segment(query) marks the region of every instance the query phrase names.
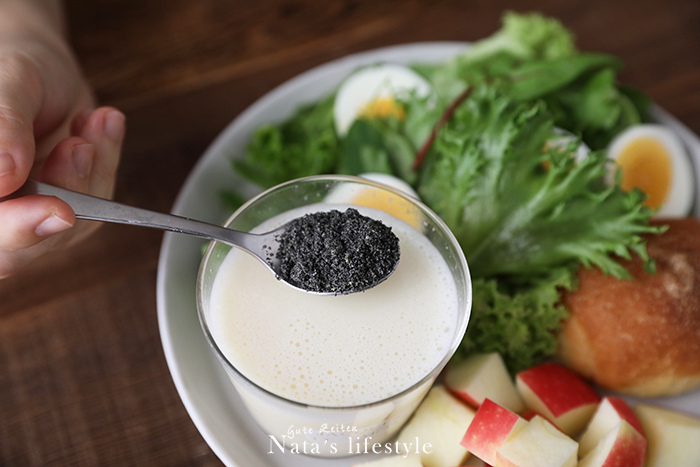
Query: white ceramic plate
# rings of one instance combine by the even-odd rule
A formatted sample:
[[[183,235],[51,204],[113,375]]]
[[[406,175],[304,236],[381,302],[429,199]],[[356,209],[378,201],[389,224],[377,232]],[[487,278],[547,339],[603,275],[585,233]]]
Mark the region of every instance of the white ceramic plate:
[[[164,351],[176,388],[193,422],[216,455],[228,466],[310,466],[343,467],[356,463],[359,458],[316,459],[300,454],[280,451],[250,418],[210,350],[198,321],[195,300],[195,282],[201,255],[202,241],[185,235],[167,233],[164,237],[159,264],[157,286],[158,319]],[[233,173],[229,162],[231,157],[242,155],[249,135],[261,123],[280,121],[290,115],[303,103],[313,102],[333,91],[343,78],[359,66],[385,61],[404,64],[443,62],[462,50],[466,44],[438,42],[410,44],[379,49],[346,57],[315,68],[283,84],[261,98],[241,114],[219,135],[194,168],[180,192],[173,209],[173,213],[221,224],[230,214],[223,205],[219,195],[222,190],[238,187],[251,196],[256,192],[256,188],[243,182]],[[656,119],[674,128],[686,144],[694,159],[696,179],[700,180],[700,139],[666,112],[655,108]],[[679,397],[657,401],[666,406],[678,408],[700,415],[700,391]],[[695,216],[700,204],[696,198]]]

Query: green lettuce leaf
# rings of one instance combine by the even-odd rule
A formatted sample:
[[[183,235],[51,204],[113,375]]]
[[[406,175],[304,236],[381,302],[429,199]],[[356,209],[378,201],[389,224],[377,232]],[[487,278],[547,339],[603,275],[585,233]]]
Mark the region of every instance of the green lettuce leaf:
[[[465,358],[474,353],[500,352],[509,370],[514,373],[532,366],[555,353],[557,345],[556,334],[568,314],[568,310],[559,303],[560,291],[574,287],[574,275],[572,271],[563,268],[554,270],[544,278],[526,288],[505,289],[503,284],[495,279],[477,279],[473,281],[473,302],[470,322],[465,336],[454,358]]]
[[[532,62],[554,60],[573,56],[577,54],[572,35],[558,20],[535,13],[524,14],[508,12],[503,15],[502,27],[492,35],[473,43],[463,52],[447,63],[435,66],[416,65],[415,69],[431,81],[439,93],[447,100],[453,99],[463,91],[465,86],[489,78],[507,75],[525,64]]]
[[[650,101],[647,96],[634,89],[619,85],[616,80],[616,72],[611,68],[600,68],[589,73],[557,91],[543,97],[548,107],[555,115],[556,125],[582,137],[588,146],[593,149],[604,149],[614,137],[629,126],[648,120]]]
[[[510,12],[504,15],[502,28],[490,36],[475,42],[446,64],[414,67],[429,80],[443,100],[452,101],[468,87],[487,82],[500,82],[512,98],[526,101],[543,100],[554,115],[557,126],[581,137],[588,146],[594,149],[604,148],[617,133],[631,125],[648,119],[649,100],[640,92],[621,85],[615,80],[622,66],[618,58],[605,54],[581,52],[576,49],[573,36],[560,22],[537,13],[522,14]]]
[[[602,152],[593,152],[579,164],[572,155],[576,147],[544,149],[556,136],[552,116],[543,104],[514,101],[495,86],[481,86],[457,110],[447,126],[440,131],[418,189],[421,198],[442,217],[458,238],[467,258],[474,277],[518,276],[522,278],[546,275],[550,268],[575,263],[600,267],[604,272],[626,278],[626,272],[610,255],[629,257],[632,251],[647,259],[641,234],[658,231],[647,224],[653,212],[641,204],[644,198],[639,191],[625,192],[617,185],[603,183],[608,161]]]
[[[305,106],[297,111],[293,117],[277,125],[269,124],[263,125],[254,131],[247,149],[246,157],[242,159],[232,158],[233,169],[240,175],[263,188],[267,188],[291,179],[332,172],[337,163],[339,143],[335,131],[333,119],[333,97],[329,96],[316,104]]]
[[[419,149],[430,133],[435,123],[441,116],[443,109],[435,100],[435,96],[422,97],[410,95],[399,101],[406,115],[404,119],[363,117],[356,120],[351,126],[348,132],[341,140],[336,173],[355,175],[376,172],[390,174],[402,179],[412,185],[417,181],[418,174],[413,168],[414,160]]]
[[[492,60],[494,56],[508,56],[523,62],[538,59],[558,58],[575,54],[576,50],[572,34],[559,21],[542,15],[538,13],[524,13],[506,12],[503,17],[501,29],[490,36],[474,43],[470,51],[463,56],[461,60],[464,65],[485,64]]]

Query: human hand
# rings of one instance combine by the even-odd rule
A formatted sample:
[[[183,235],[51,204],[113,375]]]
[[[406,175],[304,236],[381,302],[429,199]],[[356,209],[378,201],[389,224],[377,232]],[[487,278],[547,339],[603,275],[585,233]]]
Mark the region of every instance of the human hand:
[[[61,33],[23,10],[9,27],[0,21],[0,198],[14,192],[30,177],[58,186],[102,197],[111,197],[124,134],[125,120],[122,113],[111,107],[94,108],[92,92]],[[65,247],[83,238],[96,227],[97,223],[80,223],[73,228],[76,216],[67,204],[57,198],[35,195],[0,202],[0,278],[8,276],[49,250]],[[12,17],[19,9],[8,12],[0,11],[0,17]]]

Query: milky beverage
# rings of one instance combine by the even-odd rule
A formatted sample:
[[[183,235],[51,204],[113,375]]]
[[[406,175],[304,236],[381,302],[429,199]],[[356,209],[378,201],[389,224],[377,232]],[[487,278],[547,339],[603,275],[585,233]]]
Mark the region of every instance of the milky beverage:
[[[211,290],[209,328],[221,352],[235,368],[249,380],[273,394],[299,403],[325,407],[352,407],[384,400],[410,388],[425,377],[443,360],[454,340],[459,318],[459,302],[455,282],[444,259],[430,241],[408,224],[377,210],[354,206],[364,215],[380,220],[390,227],[400,240],[400,261],[395,271],[386,281],[368,291],[340,296],[319,296],[298,291],[277,280],[256,258],[236,248],[230,251],[219,268]],[[393,412],[398,414],[393,423],[402,423],[430,385],[430,380],[417,388],[414,395],[399,403],[376,404],[359,411],[349,410],[344,417],[333,419],[322,412],[316,420],[299,418],[293,413],[282,413],[269,394],[261,398],[253,392],[239,389],[249,409],[270,435],[289,438],[289,426],[304,427],[311,424],[340,424],[351,432],[365,421],[371,424],[375,418],[391,420]],[[267,221],[255,230],[266,231],[305,213],[346,207],[314,205],[290,211]]]

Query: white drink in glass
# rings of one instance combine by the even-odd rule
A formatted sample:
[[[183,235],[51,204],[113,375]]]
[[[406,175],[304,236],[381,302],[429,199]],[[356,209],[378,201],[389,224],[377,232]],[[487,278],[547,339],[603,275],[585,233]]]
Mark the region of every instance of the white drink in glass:
[[[385,442],[407,420],[429,388],[437,374],[435,370],[443,365],[464,332],[464,305],[452,270],[437,247],[413,225],[381,211],[361,206],[352,206],[362,214],[379,220],[391,227],[400,242],[400,259],[396,270],[386,281],[364,292],[335,296],[319,296],[298,291],[277,280],[257,259],[239,249],[231,249],[220,262],[207,297],[205,315],[206,325],[234,384],[250,412],[271,439],[271,449],[298,449],[303,441],[305,453],[327,456],[357,454],[356,449],[365,437],[376,443]],[[290,210],[267,220],[254,230],[263,232],[308,213],[332,209],[343,211],[348,206],[314,204]]]

